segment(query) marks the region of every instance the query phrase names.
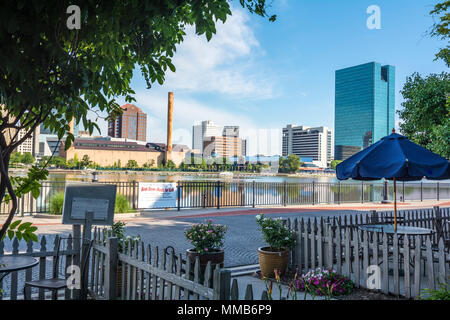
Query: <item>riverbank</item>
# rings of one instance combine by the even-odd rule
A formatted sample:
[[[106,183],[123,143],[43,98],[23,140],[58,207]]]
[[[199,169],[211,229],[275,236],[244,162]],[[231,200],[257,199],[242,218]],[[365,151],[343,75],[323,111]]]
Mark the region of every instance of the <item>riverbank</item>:
[[[93,172],[97,172],[99,176],[102,175],[112,176],[131,175],[154,176],[177,176],[204,177],[208,179],[214,178],[221,179],[252,179],[264,177],[295,178],[307,178],[311,179],[320,177],[329,178],[335,178],[335,173],[327,173],[323,172],[317,173],[308,173],[302,172],[294,174],[267,172],[256,173],[246,172],[201,172],[179,171],[172,171],[166,170],[156,171],[146,170],[148,171],[140,170],[105,170],[87,169],[83,170],[79,169],[48,169],[50,175],[65,175],[84,176],[91,178]],[[26,174],[28,169],[11,168],[9,172],[14,173]]]

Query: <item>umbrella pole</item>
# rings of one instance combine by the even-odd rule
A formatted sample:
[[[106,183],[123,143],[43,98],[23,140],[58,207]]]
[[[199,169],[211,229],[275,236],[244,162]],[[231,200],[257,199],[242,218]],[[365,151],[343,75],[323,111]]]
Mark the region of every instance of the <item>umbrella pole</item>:
[[[393,180],[394,188],[394,229],[396,233],[397,231],[397,206],[396,189],[396,179],[394,176]]]

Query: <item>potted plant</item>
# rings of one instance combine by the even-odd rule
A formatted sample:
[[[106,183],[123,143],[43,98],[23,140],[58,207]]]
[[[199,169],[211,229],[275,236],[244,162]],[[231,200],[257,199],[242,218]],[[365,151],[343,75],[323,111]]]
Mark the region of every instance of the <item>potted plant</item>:
[[[193,248],[187,250],[186,254],[193,262],[197,257],[199,258],[201,270],[203,271],[209,260],[213,268],[217,265],[224,266],[224,254],[223,247],[224,237],[227,230],[226,226],[217,224],[213,224],[213,220],[208,220],[204,223],[194,224],[184,232],[187,239],[193,246]]]
[[[283,224],[281,218],[266,218],[262,215],[256,216],[256,220],[265,241],[269,245],[266,247],[262,247],[258,248],[258,254],[262,278],[263,277],[269,278],[274,276],[274,271],[275,269],[279,270],[282,275],[285,271],[288,263],[289,249],[295,246],[295,241],[294,232],[290,230],[285,226]]]
[[[125,227],[126,223],[121,221],[117,221],[119,222],[114,223],[110,229],[111,232],[111,236],[118,238],[118,250],[121,254],[128,250],[128,244],[130,240],[132,250],[135,242],[141,240],[141,236],[139,235],[133,237],[125,235]],[[117,277],[116,284],[118,296],[120,296],[122,291],[122,269],[123,265],[119,262],[117,270]],[[125,278],[124,283],[125,287],[127,286],[128,272],[128,268],[125,268]]]

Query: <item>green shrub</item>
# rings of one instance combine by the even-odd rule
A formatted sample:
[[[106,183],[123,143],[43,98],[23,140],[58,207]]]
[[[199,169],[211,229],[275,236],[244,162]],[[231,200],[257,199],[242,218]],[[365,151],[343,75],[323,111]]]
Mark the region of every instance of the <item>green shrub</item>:
[[[420,300],[450,300],[450,285],[447,283],[441,283],[438,289],[434,290],[428,289],[423,289],[419,297]]]
[[[115,207],[114,212],[117,213],[126,213],[131,212],[133,211],[127,197],[121,194],[117,194],[116,197],[115,203]]]
[[[281,218],[264,218],[263,214],[256,216],[256,221],[262,233],[263,237],[265,241],[270,247],[272,251],[281,251],[285,249],[291,248],[295,246],[296,242],[294,235],[294,231],[288,229],[288,227],[283,225]]]
[[[49,208],[50,214],[59,215],[61,215],[63,210],[64,194],[64,192],[58,192],[60,193],[53,194],[50,198],[50,204]]]
[[[55,194],[50,197],[50,209],[49,207],[50,214],[58,215],[62,214],[64,198],[64,192],[60,192]],[[132,209],[127,197],[121,194],[117,194],[116,197],[114,212],[117,213],[124,213],[133,212],[134,210]]]

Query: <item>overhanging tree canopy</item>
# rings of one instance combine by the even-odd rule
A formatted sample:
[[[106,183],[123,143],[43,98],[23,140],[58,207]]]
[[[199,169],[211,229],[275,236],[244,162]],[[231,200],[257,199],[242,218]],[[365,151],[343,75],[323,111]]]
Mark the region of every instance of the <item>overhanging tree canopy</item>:
[[[17,207],[17,197],[32,190],[35,197],[39,190],[38,180],[46,178],[47,172],[36,167],[31,169],[27,178],[9,179],[8,168],[10,154],[19,145],[41,124],[57,133],[60,138],[67,134],[65,146],[69,148],[74,138],[69,131],[70,120],[80,123],[91,133],[98,127],[88,116],[88,111],[107,113],[112,119],[122,112],[115,99],[121,95],[128,102],[132,102],[134,92],[130,85],[134,69],[138,67],[149,87],[155,82],[163,83],[166,70],[176,71],[171,61],[176,49],[176,45],[183,41],[185,27],[193,24],[197,35],[205,35],[208,41],[215,32],[215,22],[220,21],[224,22],[230,13],[230,0],[133,0],[77,1],[76,5],[81,9],[80,29],[68,29],[67,24],[67,8],[75,3],[58,0],[4,0],[0,12],[0,110],[0,173],[0,200],[9,197],[13,204],[10,214],[0,230],[0,238],[4,235]],[[265,0],[239,0],[240,5],[261,16],[267,17]],[[18,139],[18,130],[25,130],[26,134]]]

